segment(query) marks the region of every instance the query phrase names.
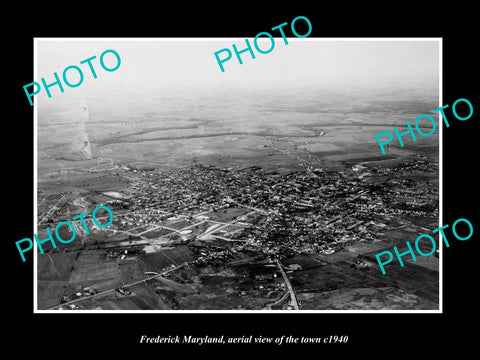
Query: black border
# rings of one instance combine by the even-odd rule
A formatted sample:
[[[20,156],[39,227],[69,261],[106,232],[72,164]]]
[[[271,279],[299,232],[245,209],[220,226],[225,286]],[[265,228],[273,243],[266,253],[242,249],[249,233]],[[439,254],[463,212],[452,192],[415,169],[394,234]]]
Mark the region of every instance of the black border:
[[[475,259],[478,253],[478,216],[474,209],[476,161],[474,145],[480,108],[475,83],[478,78],[474,10],[467,5],[453,4],[447,8],[422,8],[402,2],[381,7],[366,4],[304,5],[294,9],[292,4],[266,6],[264,10],[242,3],[223,3],[209,9],[204,3],[197,10],[185,2],[178,11],[162,4],[142,4],[112,3],[104,6],[87,4],[70,8],[36,5],[27,9],[13,9],[13,25],[4,30],[8,52],[3,58],[7,82],[4,93],[4,108],[8,109],[4,126],[8,147],[4,147],[4,190],[7,194],[4,248],[5,271],[4,312],[13,316],[5,343],[13,350],[21,351],[26,345],[35,351],[67,356],[70,352],[88,355],[89,351],[123,355],[132,350],[136,354],[147,350],[164,357],[170,350],[175,357],[183,350],[197,354],[219,350],[226,354],[265,350],[270,353],[309,351],[318,356],[329,353],[380,356],[403,353],[407,356],[423,352],[430,355],[438,354],[446,347],[461,347],[464,352],[474,344],[474,331],[468,328],[469,319],[475,311]],[[13,242],[33,235],[33,112],[27,101],[22,86],[33,81],[33,37],[233,37],[248,38],[300,15],[308,17],[314,27],[310,37],[443,37],[443,104],[451,104],[458,98],[468,98],[474,106],[474,117],[464,122],[453,120],[449,129],[444,128],[443,224],[451,224],[458,218],[467,218],[474,224],[475,234],[467,242],[451,241],[451,247],[444,250],[444,314],[205,314],[33,314],[33,256],[23,264]],[[348,344],[318,347],[311,345],[265,346],[243,345],[233,346],[139,345],[140,335],[165,336],[178,334],[207,335],[319,336],[349,335]]]

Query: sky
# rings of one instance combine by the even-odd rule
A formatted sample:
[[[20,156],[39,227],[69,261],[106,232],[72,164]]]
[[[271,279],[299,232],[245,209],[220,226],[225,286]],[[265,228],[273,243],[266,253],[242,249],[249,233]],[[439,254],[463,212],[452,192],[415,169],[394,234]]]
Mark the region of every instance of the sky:
[[[69,38],[51,39],[37,38],[37,70],[34,81],[39,82],[43,76],[48,84],[54,81],[53,73],[57,72],[60,78],[65,68],[70,65],[78,65],[84,72],[84,82],[75,88],[64,86],[65,91],[62,95],[56,86],[51,88],[52,99],[58,96],[107,96],[110,90],[121,91],[146,97],[162,91],[227,91],[231,89],[260,91],[270,89],[337,89],[357,87],[368,89],[376,88],[437,87],[439,79],[439,43],[438,39],[406,40],[381,39],[374,41],[370,39],[361,40],[310,38],[288,38],[288,46],[281,37],[275,39],[275,46],[269,54],[261,54],[254,48],[253,39],[249,39],[256,57],[252,59],[248,51],[242,54],[243,65],[239,64],[231,45],[236,44],[239,50],[246,48],[245,38],[217,39],[181,39],[177,38],[148,40],[143,39],[74,39]],[[121,58],[121,66],[111,73],[103,70],[99,62],[100,55],[107,49],[115,50]],[[232,58],[223,64],[226,71],[222,73],[213,53],[225,48],[231,49]],[[80,65],[80,61],[96,55],[92,63],[99,78],[93,79],[87,64]],[[267,50],[271,44],[268,38],[259,40],[259,47]],[[109,66],[116,65],[113,54],[107,54],[104,59]],[[77,80],[75,70],[69,70],[68,75],[71,83]],[[38,96],[46,98],[44,88]]]

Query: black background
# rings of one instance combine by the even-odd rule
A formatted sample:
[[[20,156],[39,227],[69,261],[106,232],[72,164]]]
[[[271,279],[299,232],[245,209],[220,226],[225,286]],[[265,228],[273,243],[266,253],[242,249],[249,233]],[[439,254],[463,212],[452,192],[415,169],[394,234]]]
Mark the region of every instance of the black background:
[[[211,6],[205,4],[195,7],[183,1],[179,10],[163,3],[117,3],[101,6],[89,3],[57,6],[34,5],[19,9],[15,5],[3,15],[11,20],[2,24],[4,47],[2,61],[3,79],[8,79],[2,90],[3,120],[3,205],[2,292],[3,326],[8,332],[3,338],[7,348],[22,353],[31,349],[34,356],[43,354],[64,357],[100,354],[120,355],[150,352],[157,356],[180,356],[182,352],[196,354],[215,352],[231,354],[268,352],[275,356],[288,353],[310,353],[317,357],[328,354],[385,357],[398,355],[411,356],[440,354],[447,348],[468,352],[475,342],[476,266],[480,230],[474,204],[477,196],[475,140],[480,108],[474,85],[479,79],[477,67],[479,60],[474,33],[476,10],[463,3],[423,7],[405,2],[378,7],[358,2],[353,6],[345,2],[295,6],[289,3],[263,6],[232,2]],[[470,99],[474,109],[473,117],[463,123],[450,116],[450,127],[443,130],[443,224],[451,224],[459,218],[468,218],[474,225],[474,236],[466,241],[450,240],[451,247],[444,250],[443,314],[68,314],[33,314],[33,256],[27,255],[27,262],[22,263],[14,242],[33,235],[33,112],[23,91],[23,85],[34,81],[33,74],[33,37],[233,37],[248,38],[301,15],[310,19],[313,29],[311,37],[443,37],[443,104],[451,104],[460,97]],[[199,336],[225,336],[259,335],[274,337],[283,335],[321,337],[332,335],[349,335],[348,344],[324,345],[139,345],[140,335],[185,335]]]

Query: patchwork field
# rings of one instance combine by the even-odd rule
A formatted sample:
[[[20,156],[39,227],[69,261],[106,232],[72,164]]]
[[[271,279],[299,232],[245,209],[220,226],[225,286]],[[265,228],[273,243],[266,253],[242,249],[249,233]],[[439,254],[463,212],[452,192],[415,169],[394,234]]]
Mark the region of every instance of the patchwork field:
[[[273,92],[263,97],[254,96],[247,93],[233,92],[219,99],[212,94],[206,93],[193,98],[160,97],[158,103],[148,102],[144,99],[112,99],[106,102],[91,98],[84,102],[67,106],[47,104],[39,110],[39,179],[58,178],[67,171],[69,178],[68,184],[57,184],[74,188],[103,189],[114,190],[122,186],[121,179],[113,177],[108,179],[94,177],[74,179],[71,175],[79,168],[94,165],[103,159],[111,159],[142,166],[173,167],[188,165],[195,161],[228,166],[260,165],[287,166],[294,165],[301,158],[348,155],[363,152],[377,156],[381,153],[374,135],[398,125],[400,130],[408,120],[413,124],[416,117],[437,108],[438,102],[435,95],[428,98],[415,92],[405,93],[340,93],[333,95],[320,90],[316,93],[297,93],[287,95]],[[438,144],[438,131],[430,137],[420,137],[415,143],[405,137],[407,145],[403,148],[392,142],[391,151],[397,154],[408,154],[422,152],[424,148]],[[92,151],[92,159],[86,156],[77,148],[78,138],[88,138]],[[422,122],[421,126],[426,132],[429,124]],[[324,160],[338,161],[336,157]]]

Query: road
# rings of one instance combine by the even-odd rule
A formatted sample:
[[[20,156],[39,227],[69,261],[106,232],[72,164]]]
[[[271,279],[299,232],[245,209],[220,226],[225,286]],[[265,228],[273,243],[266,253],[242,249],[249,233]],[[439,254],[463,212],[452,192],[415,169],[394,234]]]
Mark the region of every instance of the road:
[[[253,207],[242,204],[239,203],[235,201],[230,201],[234,204],[238,206],[252,210],[255,212],[259,212],[266,215],[266,214],[270,213],[268,211],[261,209],[260,209]],[[248,215],[247,213],[246,215]]]
[[[164,276],[183,267],[187,265],[187,263],[183,263],[175,267],[164,271],[159,274],[140,280],[125,285],[121,288],[125,288],[137,285],[156,278]],[[105,295],[112,292],[117,291],[114,289],[110,289],[95,294],[90,296],[69,301],[52,307],[46,310],[56,310],[60,307],[62,307],[79,302],[85,300]]]
[[[50,208],[42,217],[39,221],[37,225],[40,225],[42,223],[46,216],[47,216],[51,213],[50,212],[54,211],[55,208],[57,208],[57,206],[66,196],[67,195],[63,195],[57,202],[57,203]]]
[[[284,270],[283,266],[277,258],[276,262],[279,269],[290,293],[291,300],[291,304],[294,308],[296,310],[300,310],[299,305],[297,301],[295,293],[293,288]]]

